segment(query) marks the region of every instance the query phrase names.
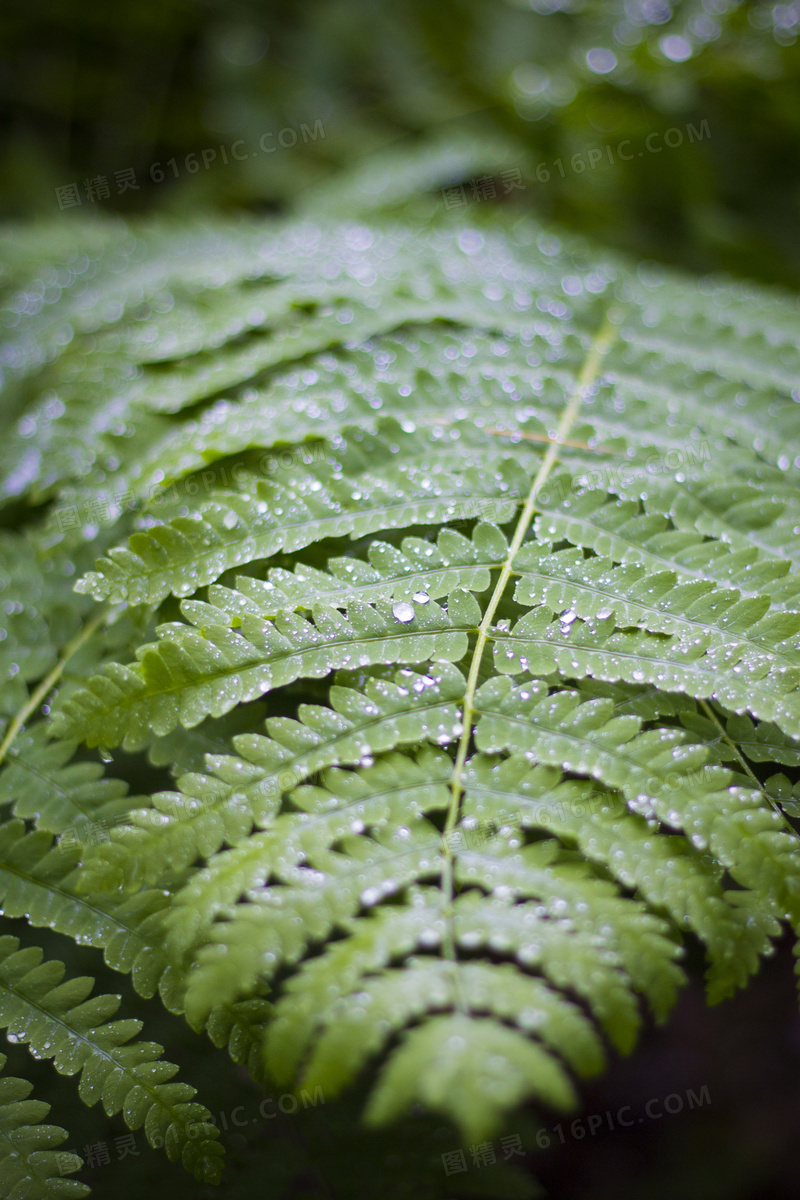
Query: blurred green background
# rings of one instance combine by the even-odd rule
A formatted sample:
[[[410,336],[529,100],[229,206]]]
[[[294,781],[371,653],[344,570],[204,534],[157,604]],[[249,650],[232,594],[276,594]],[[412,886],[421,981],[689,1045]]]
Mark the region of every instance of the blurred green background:
[[[732,0],[393,0],[265,0],[4,0],[0,13],[0,218],[17,224],[216,211],[269,214],[318,208],[445,218],[451,210],[477,220],[500,205],[536,215],[638,256],[679,264],[694,272],[721,270],[797,289],[800,285],[800,3],[737,3]],[[557,1200],[667,1200],[794,1200],[800,1193],[800,1026],[788,944],[748,993],[714,1011],[705,1010],[699,973],[667,1029],[650,1031],[632,1062],[620,1063],[586,1095],[586,1115],[707,1087],[711,1100],[704,1108],[568,1141],[524,1161]],[[353,1117],[321,1109],[225,1133],[232,1166],[219,1193],[203,1190],[140,1142],[140,1154],[117,1162],[113,1142],[125,1127],[77,1104],[71,1082],[59,1087],[48,1064],[30,1064],[22,1048],[11,1048],[9,1068],[30,1076],[71,1132],[71,1149],[106,1141],[112,1161],[83,1171],[98,1198],[168,1193],[175,1197],[351,1199],[364,1172],[363,1194],[427,1196],[401,1189],[401,1173],[432,1131],[412,1122],[379,1146],[354,1132]],[[100,969],[100,987],[125,994],[126,1014],[147,1016],[146,1036],[159,1039],[214,1111],[257,1113],[259,1094],[244,1076],[181,1023],[138,1000],[124,980]],[[437,1183],[443,1196],[504,1194],[485,1167]],[[97,974],[97,957],[53,936],[54,949]],[[354,187],[375,161],[386,163],[380,193]]]
[[[524,186],[473,199],[469,180],[484,177],[480,162],[466,180],[470,203],[514,202],[638,254],[676,261],[695,269],[721,268],[792,286],[800,277],[797,215],[800,192],[800,5],[728,0],[399,0],[260,0],[4,0],[0,13],[2,55],[0,173],[3,217],[53,216],[61,210],[55,188],[75,187],[82,213],[231,208],[267,211],[291,206],[316,186],[382,147],[447,136],[482,137],[496,146],[495,162],[522,172]],[[124,191],[116,173],[128,171],[136,178]],[[683,141],[670,147],[663,136],[679,130]],[[689,125],[704,135],[690,141]]]

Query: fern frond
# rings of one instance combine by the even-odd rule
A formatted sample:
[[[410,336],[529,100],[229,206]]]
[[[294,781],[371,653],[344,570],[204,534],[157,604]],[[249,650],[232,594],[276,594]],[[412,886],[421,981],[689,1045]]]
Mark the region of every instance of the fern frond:
[[[583,1078],[597,1074],[603,1069],[605,1058],[599,1037],[576,1005],[535,977],[523,975],[508,963],[492,967],[481,963],[465,964],[456,972],[450,963],[422,957],[408,960],[404,970],[389,970],[365,980],[363,991],[353,993],[322,1017],[322,1031],[304,1076],[306,1087],[320,1086],[332,1096],[379,1051],[396,1030],[402,1030],[416,1018],[440,1010],[448,1012],[463,1000],[472,1013],[487,1013],[528,1033],[535,1032]]]
[[[231,600],[215,591],[216,606],[197,601],[183,601],[182,609],[188,624],[175,622],[159,628],[160,642],[139,652],[140,663],[134,668],[112,665],[90,680],[86,689],[72,696],[56,714],[58,735],[80,737],[90,745],[143,747],[154,733],[163,736],[180,724],[191,728],[209,715],[219,717],[238,705],[302,677],[325,677],[331,670],[375,663],[423,663],[430,659],[456,661],[466,653],[467,634],[481,619],[476,599],[463,588],[450,594],[447,609],[432,601],[368,604],[354,600],[344,614],[331,606],[316,605],[310,619],[285,610],[272,621],[262,616],[255,605],[244,606],[236,593]]]
[[[535,399],[523,426],[546,440],[548,415],[558,408],[559,396],[570,375],[560,362],[543,361],[530,353],[527,331],[505,329],[511,360],[491,361],[496,339],[479,328],[461,329],[418,325],[358,344],[349,343],[346,355],[321,354],[299,368],[271,377],[268,386],[245,387],[233,397],[209,406],[197,419],[153,438],[144,460],[130,465],[132,491],[141,495],[160,478],[176,479],[204,469],[210,460],[241,456],[254,446],[275,446],[274,466],[283,461],[282,445],[299,447],[317,455],[323,439],[335,439],[338,448],[341,431],[350,424],[371,435],[388,424],[382,410],[391,406],[398,392],[404,399],[403,430],[433,428],[438,434],[468,416],[484,426],[496,427],[520,420],[514,400],[521,391]],[[480,369],[470,359],[477,346],[482,351]],[[199,482],[190,479],[185,490],[196,495]],[[457,420],[452,412],[452,395],[460,398]],[[574,335],[565,340],[571,352]]]
[[[401,1046],[390,1057],[381,1082],[372,1095],[364,1116],[371,1123],[382,1124],[395,1119],[420,1099],[429,1109],[453,1116],[469,1141],[484,1138],[499,1127],[504,1112],[531,1097],[557,1109],[569,1111],[575,1105],[575,1093],[568,1076],[555,1058],[525,1032],[521,1034],[501,1022],[457,1013],[432,1018],[407,1034]]]
[[[757,888],[764,899],[772,899],[781,914],[800,922],[800,865],[795,854],[795,840],[776,813],[763,802],[758,793],[744,786],[750,781],[710,762],[704,745],[692,742],[683,730],[663,728],[641,733],[639,719],[633,716],[614,716],[611,701],[598,700],[580,703],[577,693],[564,691],[544,697],[531,694],[530,687],[512,688],[507,678],[487,682],[476,696],[476,746],[485,752],[522,751],[529,759],[592,777],[608,787],[621,792],[631,810],[687,833],[695,847],[712,852],[742,886]],[[739,846],[746,857],[737,861]]]
[[[132,535],[129,548],[112,550],[78,586],[98,599],[154,604],[168,595],[187,596],[241,565],[282,552],[294,552],[324,538],[359,537],[378,531],[445,523],[452,518],[480,516],[492,502],[500,522],[512,516],[515,503],[507,498],[524,478],[517,464],[499,447],[490,460],[458,473],[444,463],[422,461],[419,465],[398,462],[398,442],[417,448],[418,440],[387,419],[385,432],[369,444],[369,469],[358,472],[357,484],[353,482],[354,463],[346,473],[323,464],[282,483],[245,474],[240,491],[221,490],[200,502],[192,514]]]
[[[523,906],[513,914],[508,903],[470,893],[458,898],[451,918],[442,903],[441,892],[421,892],[405,908],[381,907],[369,918],[354,923],[351,937],[329,948],[325,955],[307,962],[292,980],[271,1024],[267,1039],[267,1061],[279,1082],[291,1079],[319,1025],[337,1005],[340,998],[359,993],[369,976],[386,968],[392,960],[445,943],[451,921],[455,940],[465,948],[485,947],[518,959],[523,966],[536,966],[558,986],[574,989],[601,1019],[607,1033],[620,1044],[632,1043],[639,1016],[616,954],[603,954],[594,940],[566,923],[560,932],[535,905]],[[450,966],[457,987],[460,968]]]
[[[464,680],[459,671],[443,661],[429,675],[407,669],[398,673],[396,682],[370,678],[363,690],[333,686],[329,692],[330,707],[300,705],[298,719],[270,718],[267,722],[268,737],[252,734],[235,736],[232,743],[238,755],[207,755],[208,774],[191,773],[178,778],[179,791],[154,794],[151,808],[129,811],[127,826],[111,831],[112,840],[122,845],[98,847],[84,864],[83,879],[102,891],[119,885],[135,860],[135,880],[156,883],[203,857],[211,857],[224,842],[233,847],[248,838],[254,826],[265,828],[279,809],[282,797],[306,779],[331,766],[356,765],[399,746],[429,741],[440,744],[453,740],[457,727]]]
[[[33,1087],[28,1081],[4,1075],[0,1080],[0,1187],[7,1200],[55,1200],[62,1197],[81,1197],[89,1194],[89,1188],[78,1181],[67,1177],[81,1167],[83,1161],[75,1154],[56,1150],[67,1138],[66,1132],[58,1126],[41,1124],[51,1110],[49,1104],[29,1098]],[[0,1054],[0,1073],[6,1064],[6,1057]]]
[[[209,1114],[203,1106],[192,1101],[194,1089],[185,1084],[169,1082],[178,1068],[161,1060],[162,1048],[153,1043],[131,1041],[142,1025],[136,1020],[109,1021],[119,1007],[119,996],[89,997],[93,981],[85,977],[64,980],[64,966],[56,961],[42,961],[42,952],[35,948],[20,949],[16,937],[0,937],[0,1023],[16,1041],[26,1041],[38,1058],[51,1058],[61,1074],[80,1074],[79,1094],[88,1106],[101,1100],[108,1115],[123,1111],[127,1125],[134,1130],[143,1126],[150,1145],[163,1146],[171,1161],[180,1160],[199,1180],[215,1182],[219,1177],[221,1148],[211,1135],[192,1140],[186,1128],[194,1122],[206,1122]]]
[[[780,666],[770,675],[770,654],[766,651],[762,662],[750,661],[742,642],[734,635],[729,642],[717,643],[707,632],[689,638],[679,634],[663,635],[618,629],[612,616],[601,609],[596,618],[559,621],[548,609],[538,608],[521,618],[511,630],[498,632],[494,638],[494,661],[498,673],[512,675],[527,671],[534,675],[552,671],[554,664],[566,679],[589,675],[613,682],[652,683],[665,690],[686,692],[698,698],[715,699],[736,713],[751,712],[755,717],[773,722],[792,737],[800,737],[800,668]],[[778,616],[763,629],[773,629],[780,650],[782,642],[793,634],[794,622],[781,629]]]
[[[3,685],[0,701],[0,715],[12,716],[27,700],[27,685],[41,678],[56,663],[59,646],[70,639],[79,627],[84,604],[76,605],[71,593],[73,582],[69,576],[60,572],[61,562],[46,560],[32,538],[3,531],[0,535],[0,675]]]
[[[420,597],[418,602],[427,603],[426,598],[439,600],[457,588],[483,593],[490,585],[490,570],[499,568],[507,552],[507,541],[497,526],[480,522],[469,539],[452,529],[442,529],[435,542],[417,537],[404,537],[399,548],[383,542],[373,541],[368,548],[368,564],[353,556],[329,559],[325,572],[300,565],[292,572],[273,568],[264,582],[245,577],[237,579],[237,589],[247,600],[251,600],[264,616],[273,616],[282,609],[309,608],[320,602],[344,607],[353,601]],[[230,596],[227,592],[211,587],[208,596]]]
[[[136,797],[128,797],[128,787],[123,781],[106,777],[101,764],[91,762],[79,763],[72,762],[78,743],[53,739],[50,725],[41,723],[32,726],[17,737],[9,750],[7,764],[0,775],[0,804],[10,804],[16,817],[35,821],[37,828],[52,833],[62,833],[71,826],[78,831],[82,825],[94,821],[107,821],[115,819],[136,803]]]
[[[406,908],[382,907],[370,918],[351,923],[352,935],[303,967],[293,978],[271,1024],[267,1039],[268,1065],[279,1080],[291,1078],[322,1025],[319,1067],[327,1058],[341,1020],[360,1007],[367,1037],[366,1054],[377,1049],[396,1028],[438,1009],[454,1007],[467,1026],[485,1027],[477,1015],[483,1010],[515,1021],[528,1036],[533,1032],[562,1053],[582,1073],[591,1074],[599,1065],[597,1044],[584,1038],[567,1049],[561,1037],[562,989],[575,992],[584,999],[611,1039],[621,1046],[630,1046],[638,1024],[638,1015],[618,953],[573,922],[563,900],[548,905],[520,904],[469,892],[457,899],[450,915],[439,891],[420,891]],[[472,951],[483,946],[500,955],[513,957],[522,968],[508,966],[508,986],[491,1001],[484,987],[494,968],[454,961],[445,952],[450,935],[457,947]],[[563,1068],[537,1043],[532,1060],[552,1064],[549,1070],[527,1089],[560,1106],[569,1106],[571,1098]],[[410,973],[408,984],[394,990],[396,1003],[386,1021],[372,1011],[371,1000],[385,994],[386,981],[395,975],[385,967],[402,956]],[[496,1121],[506,1101],[501,1097],[486,1107],[478,1106],[470,1128],[484,1136]],[[442,959],[410,958],[418,949],[426,954],[440,945],[443,949]],[[372,1100],[374,1117],[382,1111],[381,1084]],[[523,971],[537,968],[549,982],[534,982]],[[538,993],[547,1003],[531,1010],[526,1003]],[[552,848],[546,847],[538,862],[544,869]],[[443,1024],[435,1019],[426,1021],[422,1029],[438,1028]],[[325,1076],[336,1087],[335,1067]],[[306,1083],[317,1075],[304,1073]],[[405,1044],[418,1040],[413,1032]],[[362,1050],[350,1050],[360,1058]]]
[[[209,940],[198,953],[198,964],[188,980],[186,1005],[190,1017],[206,1013],[212,1004],[229,1003],[270,978],[285,963],[297,962],[312,941],[321,941],[363,908],[393,895],[440,867],[441,835],[431,823],[415,819],[409,826],[374,830],[370,839],[349,836],[341,839],[341,850],[316,850],[310,867],[302,862],[282,876],[289,885],[250,889],[247,904],[220,907],[219,913],[228,919],[203,931],[192,918],[190,893],[178,895],[178,905],[171,915],[170,936],[175,949],[205,937]]]
[[[800,766],[800,748],[795,741],[772,724],[765,722],[755,723],[748,715],[728,715],[721,730],[720,724],[699,713],[693,714],[685,713],[681,716],[684,724],[707,743],[711,741],[718,742],[723,753],[726,745],[739,752],[753,763],[780,763],[787,766]],[[733,755],[728,754],[728,761],[733,761]]]
[[[254,702],[245,707],[235,709],[219,719],[209,718],[200,725],[187,730],[180,726],[170,734],[154,738],[147,750],[148,760],[156,767],[167,768],[172,776],[177,779],[183,774],[203,772],[207,755],[225,755],[229,753],[232,738],[256,728],[262,727],[267,708],[266,702]]]
[[[389,824],[403,825],[404,820],[447,807],[446,783],[452,762],[444,752],[427,748],[413,759],[397,751],[356,773],[333,768],[323,774],[323,787],[303,785],[291,793],[294,811],[280,814],[266,830],[253,834],[242,846],[221,852],[177,894],[174,906],[167,919],[170,926],[169,945],[175,950],[186,949],[213,920],[216,915],[246,893],[264,883],[272,872],[291,871],[313,855],[329,850],[338,841],[357,831]]]
[[[556,552],[525,547],[517,559],[518,580],[514,599],[527,607],[544,604],[555,612],[573,611],[584,620],[602,613],[615,616],[618,627],[637,626],[658,633],[678,633],[688,638],[697,633],[710,633],[713,645],[722,645],[735,636],[751,656],[774,653],[774,668],[795,666],[796,631],[800,630],[800,614],[782,613],[779,620],[769,621],[770,603],[766,596],[743,598],[735,588],[716,586],[706,579],[679,583],[675,571],[650,572],[639,562],[615,566],[611,560],[598,555],[590,558],[576,547]]]
[[[577,846],[587,859],[602,865],[625,886],[636,889],[656,910],[669,913],[678,929],[692,929],[706,942],[710,960],[708,979],[710,1000],[715,1001],[731,994],[757,970],[760,956],[769,952],[770,940],[780,930],[771,904],[761,912],[749,893],[724,893],[719,882],[720,870],[704,861],[683,837],[655,834],[643,818],[627,813],[624,805],[607,793],[597,793],[583,785],[563,780],[561,773],[544,767],[533,768],[523,755],[500,761],[479,755],[469,763],[464,775],[465,797],[464,812],[475,820],[516,821],[525,828],[542,828]]]
[[[536,518],[534,530],[537,541],[552,544],[564,541],[589,549],[618,563],[640,562],[654,573],[670,571],[687,583],[706,580],[737,589],[742,597],[758,601],[764,595],[777,607],[797,611],[800,600],[800,583],[785,560],[764,554],[755,546],[734,548],[730,539],[708,539],[689,522],[681,527],[671,525],[671,519],[661,512],[643,511],[639,502],[609,498],[596,490],[587,490],[551,504],[543,501],[541,515]],[[566,486],[555,481],[554,491],[563,495]]]
[[[112,969],[130,974],[135,988],[143,996],[150,997],[158,991],[167,1007],[180,1012],[178,973],[164,952],[161,920],[168,901],[163,891],[152,889],[141,891],[134,897],[88,897],[78,892],[80,846],[71,843],[54,844],[50,836],[41,830],[27,833],[21,821],[10,821],[0,827],[0,902],[6,917],[26,917],[32,925],[49,928],[72,937],[77,943],[102,949],[106,962]]]
[[[575,1100],[574,1082],[603,1068],[605,1039],[624,1053],[634,1048],[645,1008],[664,1021],[685,978],[678,963],[685,935],[704,944],[712,1002],[744,986],[787,922],[800,929],[800,844],[791,822],[800,808],[793,772],[800,764],[800,449],[797,431],[797,303],[738,284],[690,283],[552,238],[529,222],[487,219],[480,229],[434,223],[428,231],[295,222],[145,231],[114,267],[114,238],[85,234],[98,274],[93,294],[71,281],[61,310],[74,335],[64,346],[36,312],[16,324],[0,463],[0,498],[30,505],[28,531],[0,542],[0,595],[24,604],[9,616],[0,662],[8,675],[0,798],[14,818],[0,828],[0,898],[4,910],[103,950],[107,961],[262,1078],[339,1093],[365,1073],[372,1080],[367,1119],[384,1123],[422,1101],[478,1140],[524,1099],[566,1110]],[[115,1110],[135,1091],[133,1115],[211,1177],[217,1153],[179,1131],[206,1119],[127,1024],[107,1024],[116,1001],[86,1001],[87,987],[3,942],[9,1021],[76,1073],[89,1100],[104,1091]],[[147,797],[129,796],[143,763],[116,756],[120,782],[72,756],[78,746],[147,750],[153,771],[166,767]],[[66,834],[84,820],[120,820],[106,841],[79,856]],[[66,531],[37,508],[49,499],[80,514]],[[71,597],[77,591],[115,606],[81,627],[89,601]],[[56,235],[35,262],[65,255]]]
[[[724,539],[737,549],[755,548],[766,559],[789,562],[796,569],[800,562],[800,552],[793,536],[800,514],[795,487],[784,482],[776,489],[768,479],[764,484],[757,481],[730,483],[722,479],[700,481],[658,481],[651,489],[648,498],[650,509],[668,516],[678,530],[696,530],[706,535]]]
[[[493,800],[500,794],[497,779],[491,780],[497,789],[488,797],[475,780],[487,778],[479,760],[472,760],[468,774],[471,783],[461,830],[467,845],[459,845],[454,865],[455,880],[461,888],[478,885],[487,893],[503,900],[535,899],[545,906],[545,914],[553,919],[565,918],[597,944],[604,944],[613,928],[613,950],[637,992],[645,996],[657,1020],[666,1020],[684,975],[674,961],[679,955],[678,937],[640,903],[619,895],[616,886],[604,878],[597,878],[585,864],[563,855],[563,863],[555,853],[557,845],[553,840],[540,841],[520,847],[518,829],[532,827],[532,815],[525,804],[515,813],[490,820],[500,836],[484,840],[486,845],[470,848],[468,838],[477,813],[487,814],[486,799]],[[510,762],[509,768],[493,774],[505,775],[505,783],[519,778],[519,762]],[[584,811],[592,811],[592,800],[608,806],[607,797],[589,796]],[[547,828],[539,806],[535,812],[542,828]],[[561,788],[558,803],[564,800],[567,787]],[[570,833],[564,828],[565,840],[570,841]],[[622,881],[630,887],[630,876]]]
[[[650,287],[632,281],[632,293],[640,303],[627,314],[624,332],[625,340],[653,362],[662,359],[677,366],[689,365],[693,372],[706,373],[755,387],[769,387],[780,395],[792,392],[792,368],[798,365],[796,344],[791,333],[793,319],[791,306],[784,306],[777,296],[762,295],[742,284],[710,286],[704,295],[712,298],[712,304],[703,304],[698,296],[686,297],[676,280],[663,277]],[[681,336],[677,336],[672,321],[681,313]],[[775,358],[778,346],[782,357]]]

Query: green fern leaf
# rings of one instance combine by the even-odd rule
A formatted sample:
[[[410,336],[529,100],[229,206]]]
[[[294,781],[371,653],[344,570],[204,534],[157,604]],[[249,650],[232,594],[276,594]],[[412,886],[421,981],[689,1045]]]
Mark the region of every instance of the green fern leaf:
[[[585,621],[569,619],[565,624],[553,619],[552,612],[540,607],[519,620],[510,632],[500,632],[493,638],[496,671],[510,675],[526,671],[537,675],[556,666],[566,679],[589,675],[608,681],[647,682],[668,690],[686,692],[698,698],[715,699],[736,713],[750,712],[755,716],[774,723],[793,737],[800,737],[800,668],[780,666],[768,683],[769,654],[747,674],[748,655],[735,633],[728,642],[716,644],[710,635],[662,635],[617,628],[611,615]],[[779,650],[789,631],[775,626]]]
[[[67,1177],[82,1166],[81,1158],[71,1152],[59,1152],[56,1148],[66,1140],[67,1132],[56,1126],[41,1124],[51,1108],[48,1104],[29,1098],[32,1087],[27,1081],[5,1075],[0,1080],[0,1186],[7,1200],[52,1200],[63,1197],[81,1197],[89,1194],[89,1187]],[[0,1072],[7,1061],[5,1056],[0,1055]]]
[[[458,721],[457,703],[463,692],[463,678],[457,669],[442,661],[430,675],[408,670],[399,672],[396,683],[371,678],[363,691],[335,686],[329,691],[330,707],[300,705],[297,721],[286,718],[270,718],[267,722],[268,737],[256,734],[238,735],[232,741],[238,755],[207,755],[209,774],[191,773],[178,778],[179,791],[154,794],[151,808],[129,812],[130,824],[112,831],[112,839],[123,844],[99,847],[84,865],[83,879],[102,891],[120,886],[135,859],[137,884],[144,880],[156,883],[203,857],[211,857],[225,842],[232,847],[245,841],[254,826],[264,828],[279,808],[282,796],[326,767],[361,764],[367,757],[426,740],[440,744],[451,741]]]
[[[237,596],[228,602],[216,591],[217,606],[190,600],[182,604],[188,624],[174,623],[160,627],[161,642],[141,651],[139,668],[131,669],[113,665],[67,701],[58,714],[57,733],[63,736],[81,736],[89,745],[124,746],[131,750],[145,745],[154,732],[163,737],[180,724],[191,728],[209,715],[219,717],[238,705],[302,677],[323,677],[333,669],[373,663],[423,663],[431,658],[455,662],[466,653],[467,633],[480,620],[480,610],[469,592],[454,590],[447,611],[434,602],[422,604],[351,603],[345,616],[333,607],[315,606],[312,621],[285,610],[270,622],[253,606],[242,615]]]
[[[163,1146],[171,1160],[181,1159],[199,1180],[218,1181],[221,1149],[212,1136],[191,1140],[186,1130],[196,1122],[207,1122],[208,1112],[202,1105],[190,1101],[195,1090],[184,1084],[168,1082],[178,1069],[160,1059],[162,1048],[152,1043],[130,1042],[141,1026],[139,1021],[109,1021],[119,1006],[119,996],[89,997],[93,981],[85,977],[64,980],[64,966],[56,961],[42,961],[42,952],[35,948],[20,949],[18,939],[7,936],[0,939],[0,1022],[15,1041],[27,1041],[38,1058],[53,1058],[57,1070],[63,1074],[81,1073],[79,1094],[89,1106],[100,1100],[109,1116],[122,1111],[130,1129],[143,1126],[150,1145]]]
[[[590,776],[623,794],[629,809],[686,832],[694,845],[703,851],[710,846],[715,857],[744,886],[756,887],[793,921],[800,921],[800,865],[796,859],[794,839],[758,794],[741,786],[749,781],[711,764],[703,744],[690,742],[682,730],[663,728],[639,734],[640,722],[633,716],[613,716],[611,703],[600,700],[581,703],[576,693],[562,692],[543,697],[531,693],[530,687],[510,688],[506,679],[486,683],[476,696],[476,710],[481,716],[476,729],[476,743],[481,750],[493,753],[509,749],[523,752],[531,759]],[[738,863],[735,856],[740,843],[747,859]],[[740,841],[742,828],[749,826],[749,835]]]
[[[476,469],[458,474],[441,465],[399,468],[389,440],[399,435],[406,443],[416,444],[393,420],[384,437],[370,444],[371,457],[386,460],[381,474],[360,473],[357,487],[341,472],[319,469],[282,485],[254,477],[246,490],[221,492],[200,504],[194,514],[131,536],[130,548],[114,550],[78,587],[96,598],[154,604],[170,593],[184,597],[219,578],[224,572],[280,551],[294,552],[325,537],[361,537],[374,531],[445,522],[456,514],[462,517],[479,516],[493,500],[501,521],[513,513],[513,504],[504,498],[515,466],[499,454],[496,468],[490,473]]]
[[[9,752],[7,765],[0,775],[0,804],[12,804],[14,816],[35,821],[37,828],[52,833],[62,833],[69,827],[74,827],[76,833],[91,821],[113,821],[137,802],[128,795],[127,785],[122,781],[105,777],[102,766],[93,762],[77,763],[72,762],[78,744],[52,739],[50,726],[38,723],[16,738]]]
[[[100,229],[80,235],[95,264],[95,288],[68,281],[60,311],[74,333],[64,344],[36,312],[15,324],[0,470],[0,501],[28,504],[28,528],[0,544],[0,594],[21,604],[4,625],[0,798],[13,816],[0,830],[0,894],[4,911],[92,946],[261,1079],[338,1094],[366,1075],[368,1121],[391,1122],[421,1102],[478,1141],[521,1103],[569,1109],[579,1080],[604,1068],[603,1039],[624,1053],[633,1050],[646,1009],[665,1021],[685,976],[678,962],[686,935],[704,945],[711,1002],[745,985],[786,925],[800,929],[800,784],[800,442],[797,431],[797,302],[741,284],[687,281],[555,238],[530,222],[487,217],[480,229],[434,222],[429,230],[294,222],[144,230],[124,248]],[[128,1024],[107,1023],[116,1006],[8,940],[0,970],[10,1031],[83,1076],[82,1095],[128,1109],[199,1174],[216,1175],[216,1143],[180,1133],[208,1118]],[[144,760],[114,755],[117,780],[107,779],[84,748],[148,753],[148,796],[130,796]],[[68,832],[93,821],[116,821],[107,842],[70,849]],[[67,252],[55,233],[30,257],[35,272]],[[112,604],[86,622],[90,596]]]

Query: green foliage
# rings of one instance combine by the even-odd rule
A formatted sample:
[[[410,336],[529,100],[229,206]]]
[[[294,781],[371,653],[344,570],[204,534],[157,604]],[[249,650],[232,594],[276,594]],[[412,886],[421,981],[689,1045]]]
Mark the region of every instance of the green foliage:
[[[143,228],[126,240],[86,232],[84,247],[102,284],[87,292],[57,234],[41,242],[69,280],[48,324],[22,313],[4,437],[6,517],[25,512],[24,531],[8,538],[8,581],[49,635],[41,643],[10,608],[1,649],[9,680],[0,780],[0,900],[5,915],[97,949],[146,998],[156,996],[267,1085],[356,1095],[369,1126],[412,1120],[420,1103],[474,1142],[505,1126],[520,1103],[566,1111],[576,1103],[576,1083],[634,1048],[646,1012],[666,1021],[682,982],[686,939],[703,943],[711,1003],[745,985],[786,925],[800,933],[800,847],[794,825],[800,745],[800,445],[796,436],[797,302],[778,294],[710,278],[697,284],[562,241],[525,220],[470,225],[297,224]],[[0,1015],[14,1037],[80,1080],[80,1097],[124,1116],[204,1180],[219,1174],[217,1131],[155,1044],[133,1041],[139,1023],[115,1020],[117,997],[88,998],[91,985],[9,933],[2,944]],[[428,1169],[417,1195],[443,1194]],[[82,399],[59,408],[44,385]],[[56,339],[60,310],[73,338]],[[11,462],[30,441],[24,472]]]
[[[4,1194],[10,1200],[47,1200],[58,1197],[78,1197],[88,1195],[87,1186],[66,1177],[81,1167],[81,1161],[74,1153],[54,1151],[67,1137],[64,1129],[41,1123],[51,1109],[48,1104],[29,1098],[32,1087],[28,1082],[14,1077],[0,1077],[0,1178],[3,1182]],[[0,1070],[6,1065],[6,1056],[0,1056]]]
[[[65,211],[65,225],[91,205],[83,181],[106,179],[110,194],[93,202],[101,209],[194,211],[199,205],[317,204],[331,173],[343,216],[353,214],[353,192],[336,178],[366,156],[401,141],[420,155],[415,165],[387,174],[357,195],[367,212],[382,201],[399,208],[411,193],[441,186],[483,180],[481,207],[519,205],[646,257],[667,258],[704,270],[719,267],[795,285],[800,277],[793,206],[798,182],[800,45],[796,9],[768,0],[637,2],[630,0],[445,0],[400,0],[387,10],[366,0],[324,0],[300,6],[282,1],[168,5],[157,10],[142,0],[121,0],[112,17],[98,0],[75,6],[50,6],[35,21],[18,5],[0,17],[0,31],[11,65],[0,87],[0,105],[9,117],[0,145],[0,178],[7,214],[57,214],[56,188],[76,183],[83,208]],[[44,256],[33,235],[21,234],[22,245],[4,249],[4,286],[21,260]],[[117,187],[116,170],[135,170],[138,189]],[[525,188],[508,191],[503,173],[517,170]],[[437,191],[422,206],[442,204]]]
[[[109,1115],[123,1111],[128,1126],[135,1129],[143,1126],[150,1145],[163,1146],[171,1159],[181,1159],[199,1180],[218,1180],[220,1148],[210,1136],[191,1141],[188,1129],[208,1115],[204,1106],[190,1102],[195,1090],[184,1084],[167,1082],[178,1071],[174,1065],[160,1060],[163,1048],[156,1044],[129,1040],[139,1031],[140,1022],[128,1020],[109,1021],[119,1006],[118,996],[89,997],[93,980],[83,977],[64,980],[64,965],[56,961],[42,961],[42,954],[35,946],[20,950],[18,940],[7,936],[0,941],[0,1021],[14,1041],[27,1041],[38,1058],[51,1058],[61,1074],[81,1074],[79,1096],[89,1106],[100,1100]]]

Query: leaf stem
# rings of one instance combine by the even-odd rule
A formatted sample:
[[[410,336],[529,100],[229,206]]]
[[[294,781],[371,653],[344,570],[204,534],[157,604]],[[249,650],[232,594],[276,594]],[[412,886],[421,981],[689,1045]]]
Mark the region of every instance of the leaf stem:
[[[107,615],[107,609],[104,605],[99,612],[94,616],[64,648],[57,663],[32,693],[24,707],[13,719],[0,745],[0,765],[4,761],[12,744],[27,720],[38,708],[61,677],[68,662],[73,656],[94,634],[102,624]]]
[[[699,704],[709,718],[716,726],[719,731],[720,739],[732,749],[735,757],[741,767],[774,810],[780,817],[786,828],[796,837],[798,832],[792,825],[778,802],[766,792],[765,788],[752,769],[738,746],[727,733],[712,706],[705,699],[700,699]]]
[[[462,778],[472,732],[474,713],[474,702],[482,660],[494,616],[511,575],[514,561],[526,535],[536,507],[536,501],[557,460],[559,447],[566,444],[567,436],[577,416],[582,402],[597,378],[604,358],[616,338],[616,330],[608,315],[592,342],[580,373],[563,412],[554,439],[549,445],[531,488],[519,519],[504,563],[480,625],[467,681],[462,718],[462,730],[451,783],[451,798],[444,833],[449,833],[456,824],[462,790]]]
[[[459,976],[453,916],[454,878],[453,850],[447,838],[457,822],[463,786],[462,777],[472,733],[474,703],[482,660],[494,616],[512,572],[514,560],[524,540],[534,513],[537,499],[557,460],[559,447],[567,443],[567,438],[584,398],[597,379],[603,359],[616,338],[616,331],[608,313],[601,327],[593,339],[582,368],[569,397],[556,431],[534,480],[519,519],[505,560],[480,625],[468,676],[462,712],[462,729],[451,782],[451,796],[443,835],[445,846],[441,883],[444,900],[445,930],[443,953],[452,965],[455,1002],[458,1011],[467,1012],[468,1007]]]

